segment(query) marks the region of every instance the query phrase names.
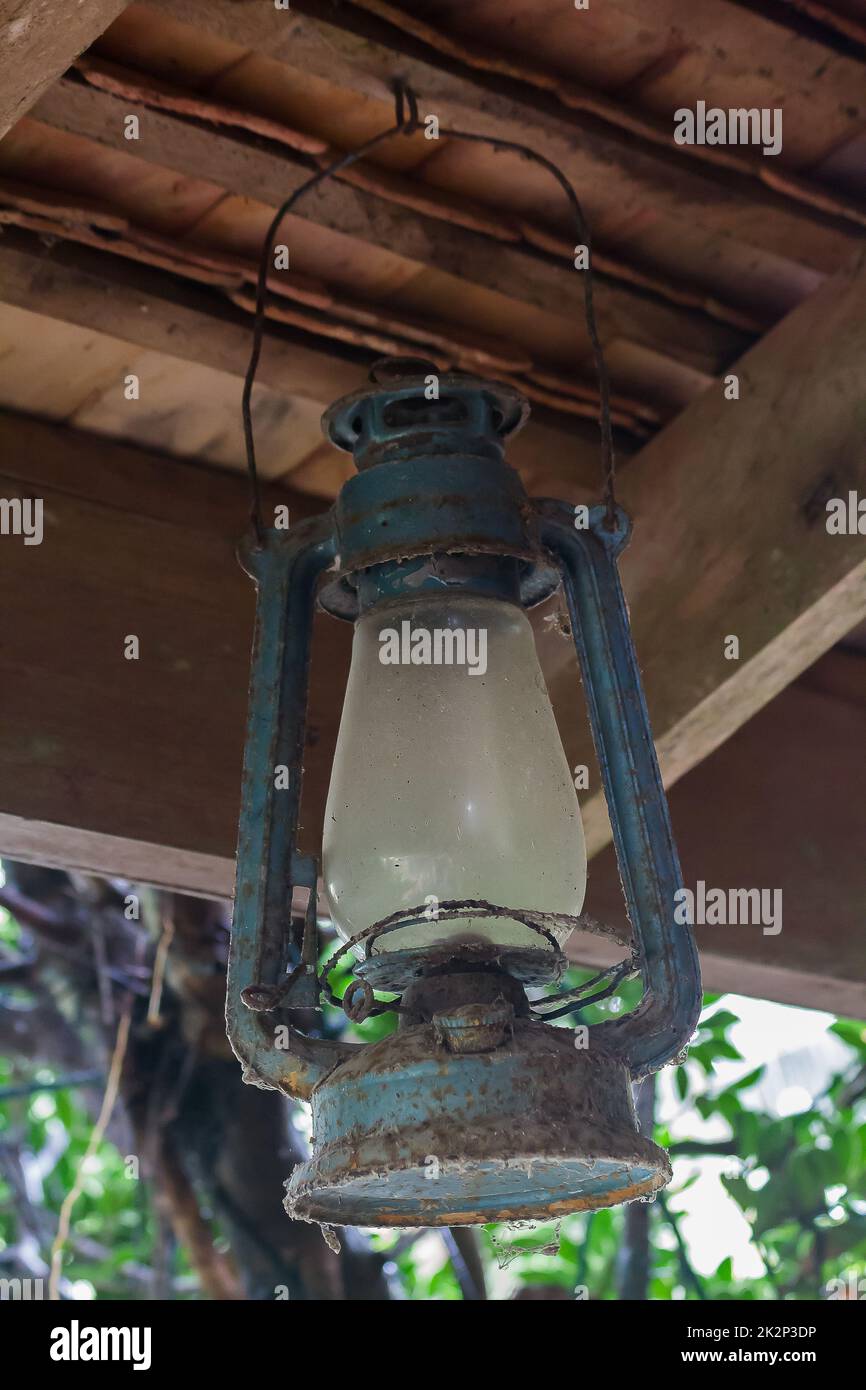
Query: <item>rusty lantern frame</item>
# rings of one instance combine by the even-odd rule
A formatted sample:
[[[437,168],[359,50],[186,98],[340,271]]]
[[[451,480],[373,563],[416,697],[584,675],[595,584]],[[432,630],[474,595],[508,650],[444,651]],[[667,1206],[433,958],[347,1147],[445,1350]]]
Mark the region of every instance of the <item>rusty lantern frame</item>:
[[[358,468],[327,513],[282,530],[268,529],[246,543],[242,562],[258,588],[227,1001],[228,1033],[247,1081],[313,1102],[316,1147],[290,1180],[287,1207],[297,1217],[336,1224],[428,1225],[559,1214],[648,1195],[670,1178],[664,1153],[637,1131],[629,1083],[676,1059],[694,1031],[702,996],[693,932],[673,916],[681,874],[616,562],[630,536],[630,521],[616,505],[592,507],[586,525],[576,524],[579,509],[557,500],[530,500],[504,456],[505,441],[527,419],[527,402],[512,388],[412,361],[373,369],[373,384],[336,403],[323,419],[331,441],[353,453]],[[387,598],[431,556],[451,564],[454,583],[476,591],[484,573],[495,586],[498,566],[507,561],[519,578],[517,600],[527,608],[563,585],[644,993],[634,1011],[591,1026],[586,1050],[575,1049],[572,1033],[529,1016],[518,970],[502,957],[451,977],[437,960],[435,998],[424,996],[424,959],[406,965],[418,982],[394,1036],[372,1045],[310,1037],[292,1024],[292,1010],[317,1006],[320,993],[315,908],[318,864],[297,848],[312,620],[317,602],[344,619],[357,616],[360,590]],[[303,935],[290,930],[292,892],[302,886],[311,893]],[[288,786],[276,788],[274,769],[289,768]],[[373,942],[367,940],[368,976],[375,979]],[[456,987],[443,995],[442,975]]]

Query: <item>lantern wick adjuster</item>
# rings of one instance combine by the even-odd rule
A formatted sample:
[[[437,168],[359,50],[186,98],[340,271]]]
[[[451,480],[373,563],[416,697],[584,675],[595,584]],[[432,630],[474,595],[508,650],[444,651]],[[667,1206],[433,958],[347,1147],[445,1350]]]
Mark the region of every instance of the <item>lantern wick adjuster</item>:
[[[342,1007],[347,1017],[354,1022],[361,1022],[370,1015],[375,1003],[375,998],[372,987],[365,979],[353,979],[346,988],[342,1001]]]

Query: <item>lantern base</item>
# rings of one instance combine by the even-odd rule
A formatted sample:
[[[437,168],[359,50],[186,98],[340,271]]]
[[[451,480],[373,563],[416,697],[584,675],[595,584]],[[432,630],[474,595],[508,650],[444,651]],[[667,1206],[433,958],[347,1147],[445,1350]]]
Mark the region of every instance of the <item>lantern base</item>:
[[[440,1018],[430,1024],[412,1027],[368,1048],[338,1067],[313,1093],[314,1154],[295,1170],[287,1185],[286,1209],[293,1218],[336,1225],[416,1227],[551,1218],[646,1197],[670,1181],[671,1169],[665,1153],[637,1131],[629,1074],[623,1062],[595,1047],[578,1050],[573,1032],[534,1021],[512,1018],[505,1041],[491,1046],[496,1033],[479,1017],[478,1050],[473,1052],[473,1030],[461,1025],[451,1037]]]

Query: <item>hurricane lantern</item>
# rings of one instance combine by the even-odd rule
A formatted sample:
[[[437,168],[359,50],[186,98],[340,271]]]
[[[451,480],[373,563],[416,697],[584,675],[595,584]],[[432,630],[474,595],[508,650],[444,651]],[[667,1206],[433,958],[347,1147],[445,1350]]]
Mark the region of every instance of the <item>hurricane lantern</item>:
[[[667,1155],[637,1128],[630,1083],[678,1056],[694,1029],[701,995],[692,931],[673,920],[680,871],[616,565],[631,529],[623,510],[529,499],[503,448],[529,414],[524,398],[507,386],[407,359],[376,364],[369,386],[332,405],[322,423],[333,444],[352,453],[357,469],[327,514],[263,534],[244,549],[244,564],[258,588],[227,1005],[229,1036],[248,1081],[311,1102],[312,1156],[292,1173],[285,1205],[292,1216],[331,1225],[434,1226],[552,1217],[648,1196],[671,1177]],[[563,750],[526,611],[563,586],[633,934],[633,964],[644,986],[638,1007],[577,1031],[547,1022],[538,999],[563,976],[565,939],[580,920],[586,880],[586,853],[575,787]],[[352,658],[326,808],[321,870],[331,918],[355,973],[343,1003],[352,1018],[396,995],[398,1030],[373,1044],[308,1036],[294,1023],[320,999],[316,906],[320,862],[297,847],[312,620],[316,605],[355,625]],[[303,926],[292,918],[293,892],[302,887],[311,895]]]

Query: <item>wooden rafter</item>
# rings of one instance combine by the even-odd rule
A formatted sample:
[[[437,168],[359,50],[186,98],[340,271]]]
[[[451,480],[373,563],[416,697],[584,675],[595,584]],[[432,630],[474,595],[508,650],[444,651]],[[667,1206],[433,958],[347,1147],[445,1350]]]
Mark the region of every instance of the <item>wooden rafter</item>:
[[[687,208],[690,221],[710,235],[732,236],[747,246],[774,251],[783,246],[796,258],[826,272],[838,268],[841,258],[858,246],[865,213],[855,205],[853,217],[775,189],[750,176],[685,160],[680,147],[640,141],[635,133],[551,103],[548,94],[527,85],[516,91],[499,77],[457,62],[442,67],[442,54],[418,49],[395,24],[375,24],[376,17],[357,6],[343,5],[335,12],[327,0],[299,0],[287,24],[286,13],[264,5],[238,5],[229,0],[212,0],[202,9],[195,0],[152,0],[150,7],[247,48],[256,48],[304,72],[391,107],[393,78],[398,74],[412,85],[427,112],[435,113],[443,125],[461,126],[495,138],[520,140],[543,150],[581,187],[604,186],[607,197],[620,201],[620,216],[630,207],[637,213],[649,186],[657,216],[677,225]]]
[[[21,117],[38,97],[69,65],[86,48],[94,41],[123,10],[128,0],[81,0],[74,6],[66,6],[62,20],[58,20],[55,7],[40,0],[0,0],[0,138]]]
[[[123,339],[140,347],[226,371],[240,383],[249,360],[250,315],[199,285],[186,285],[175,276],[141,265],[129,264],[88,247],[46,246],[11,227],[0,243],[0,301]],[[324,406],[357,386],[375,352],[338,354],[336,343],[322,344],[274,324],[259,372],[259,381],[274,390]],[[539,492],[558,486],[578,498],[597,486],[599,464],[596,426],[579,418],[565,424],[541,411],[515,441],[514,461]]]
[[[388,249],[553,312],[571,311],[580,327],[581,279],[572,273],[569,241],[539,227],[438,194],[417,179],[397,178],[363,164],[298,205],[298,214],[333,230]],[[202,127],[184,106],[182,92],[159,83],[157,109],[151,80],[90,59],[82,70],[92,88],[68,79],[58,83],[38,104],[33,116],[57,128],[98,141],[113,149],[122,148],[122,113],[150,108],[133,151],[149,161],[276,205],[299,187],[315,168],[338,156],[339,151],[322,147],[304,164],[301,153],[271,138],[266,148],[255,137],[255,114],[212,101],[202,104],[214,124],[223,116],[219,130]],[[602,330],[610,336],[625,334],[712,374],[745,346],[744,337],[770,325],[694,291],[690,292],[640,274],[597,250],[595,258]],[[557,255],[554,265],[534,248]],[[230,119],[245,125],[231,130]]]

